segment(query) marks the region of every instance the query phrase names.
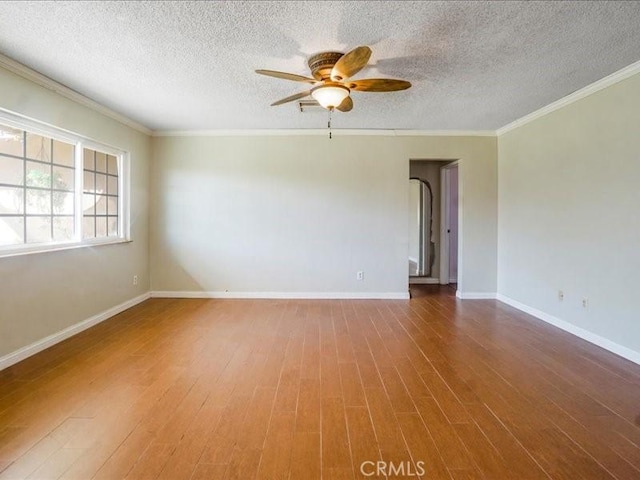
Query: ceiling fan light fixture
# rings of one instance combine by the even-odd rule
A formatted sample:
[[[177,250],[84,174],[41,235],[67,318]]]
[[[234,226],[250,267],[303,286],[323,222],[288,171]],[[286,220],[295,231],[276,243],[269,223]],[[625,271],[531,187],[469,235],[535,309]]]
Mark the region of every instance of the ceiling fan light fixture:
[[[307,61],[313,78],[279,71],[258,69],[256,73],[271,77],[299,82],[312,84],[314,87],[287,97],[270,104],[276,106],[302,99],[311,96],[318,105],[330,111],[335,109],[346,113],[353,109],[353,101],[350,95],[350,91],[369,92],[390,92],[404,90],[411,87],[411,83],[404,80],[385,78],[373,78],[357,80],[350,80],[353,76],[366,67],[371,55],[371,49],[366,46],[360,46],[345,54],[331,51],[323,52],[314,55]]]
[[[350,90],[344,86],[338,85],[324,85],[312,89],[311,96],[323,107],[330,110],[339,106],[343,102],[345,98],[349,96]]]

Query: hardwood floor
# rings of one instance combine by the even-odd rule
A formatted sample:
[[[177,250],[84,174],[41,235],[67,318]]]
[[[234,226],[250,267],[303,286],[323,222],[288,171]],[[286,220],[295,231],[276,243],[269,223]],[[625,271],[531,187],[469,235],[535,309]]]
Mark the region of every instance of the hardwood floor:
[[[640,479],[640,367],[497,302],[457,300],[447,287],[426,287],[416,291],[411,301],[348,301],[152,299],[0,373],[0,479],[302,479],[407,478],[442,479]]]

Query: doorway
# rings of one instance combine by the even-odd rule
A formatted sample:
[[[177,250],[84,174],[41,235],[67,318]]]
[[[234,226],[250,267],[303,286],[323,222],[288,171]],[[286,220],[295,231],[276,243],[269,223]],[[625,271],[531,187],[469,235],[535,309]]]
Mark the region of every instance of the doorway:
[[[441,215],[440,198],[440,168],[443,162],[436,160],[410,160],[409,196],[410,200],[409,235],[409,284],[439,284],[440,219]]]

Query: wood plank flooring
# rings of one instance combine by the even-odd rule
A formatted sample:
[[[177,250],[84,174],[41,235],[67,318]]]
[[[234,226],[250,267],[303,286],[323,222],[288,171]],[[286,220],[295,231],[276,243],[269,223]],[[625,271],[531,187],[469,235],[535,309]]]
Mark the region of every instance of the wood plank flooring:
[[[0,373],[0,479],[243,479],[285,480],[378,478],[469,479],[640,479],[640,367],[493,300],[457,300],[449,288],[428,286],[416,291],[411,301],[243,300],[152,299]]]

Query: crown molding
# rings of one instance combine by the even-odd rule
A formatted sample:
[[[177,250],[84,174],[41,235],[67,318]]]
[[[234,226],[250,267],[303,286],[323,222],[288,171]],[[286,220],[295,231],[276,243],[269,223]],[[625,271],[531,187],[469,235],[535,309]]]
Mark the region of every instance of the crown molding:
[[[485,137],[495,137],[497,133],[493,130],[395,130],[395,136],[447,136],[472,137],[476,136]]]
[[[211,130],[179,130],[153,131],[152,135],[155,137],[200,137],[223,136],[324,136],[328,135],[328,129],[237,129],[233,130],[225,129],[213,129]],[[468,136],[484,136],[495,137],[497,132],[490,130],[406,130],[382,129],[332,129],[331,131],[333,136]]]
[[[516,120],[496,130],[496,135],[499,136],[510,131],[533,121],[550,113],[566,106],[606,88],[622,81],[636,74],[640,73],[640,60],[611,74],[548,105],[539,109]]]
[[[111,118],[144,134],[149,135],[153,134],[152,130],[137,122],[93,100],[70,88],[16,61],[0,53],[0,66],[8,71],[28,80],[101,114]]]
[[[207,129],[203,130],[157,130],[153,132],[153,137],[200,137],[223,136],[317,136],[328,135],[328,129],[234,129]],[[340,131],[332,128],[332,133],[337,133]]]

